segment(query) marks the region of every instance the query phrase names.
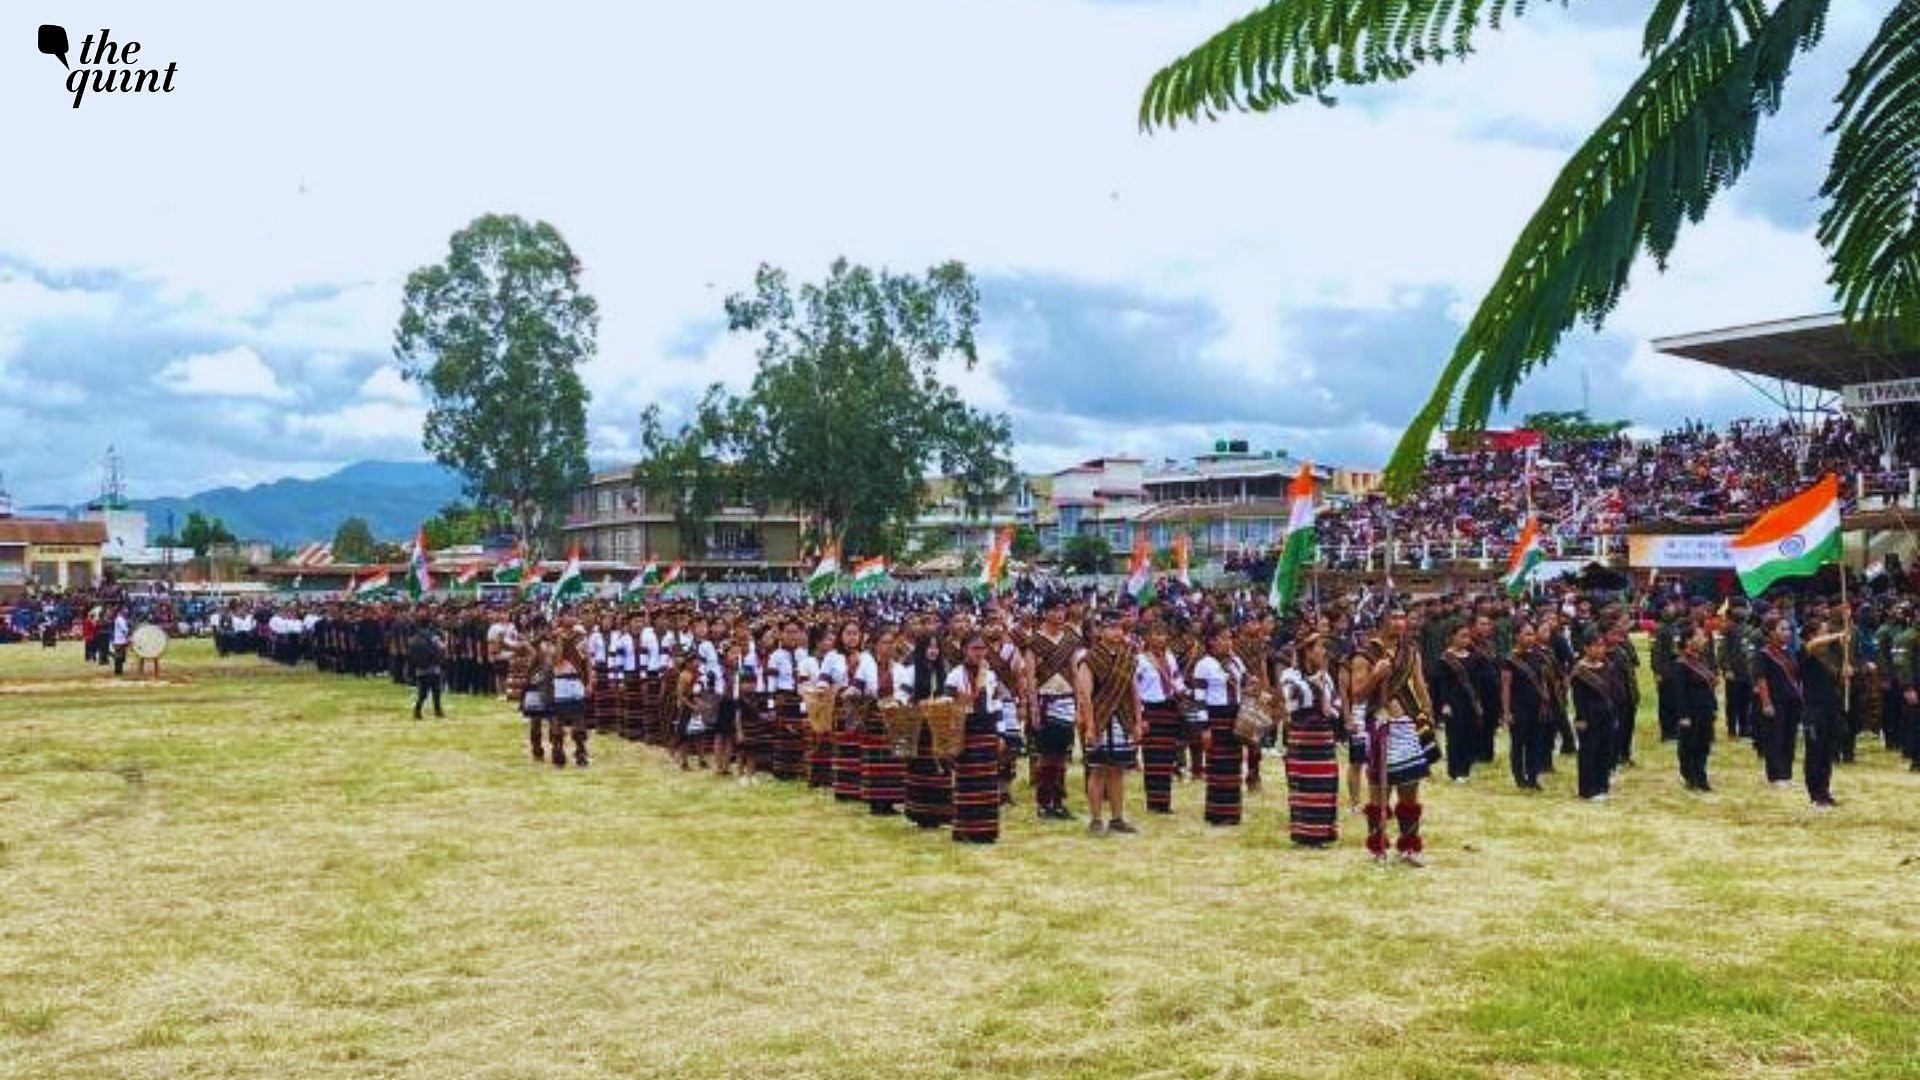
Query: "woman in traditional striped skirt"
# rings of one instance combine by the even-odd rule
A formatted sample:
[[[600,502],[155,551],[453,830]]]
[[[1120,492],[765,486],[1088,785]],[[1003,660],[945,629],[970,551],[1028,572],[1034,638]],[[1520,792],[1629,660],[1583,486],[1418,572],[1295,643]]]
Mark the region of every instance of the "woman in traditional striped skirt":
[[[837,648],[822,660],[821,680],[839,690],[830,747],[832,790],[836,802],[861,802],[860,777],[861,760],[860,709],[862,698],[848,690],[854,685],[854,674],[863,657],[861,628],[856,621],[849,620],[842,626],[836,642]]]
[[[1209,722],[1206,761],[1206,797],[1204,819],[1208,824],[1226,826],[1241,823],[1243,753],[1235,726],[1245,685],[1245,666],[1234,651],[1232,631],[1223,625],[1214,629],[1208,640],[1208,654],[1196,663],[1193,675],[1195,686],[1206,706]]]
[[[908,761],[905,782],[906,816],[921,829],[947,826],[953,818],[953,778],[946,763],[936,757],[933,750],[931,729],[922,726],[915,751]],[[948,670],[937,639],[933,634],[922,634],[915,642],[910,665],[905,668],[907,684],[904,688],[908,700],[916,706],[944,693]]]
[[[1000,693],[993,671],[986,663],[986,644],[978,633],[969,635],[965,648],[965,661],[948,674],[947,690],[966,710],[963,750],[955,763],[953,840],[960,842],[994,843],[999,835],[1000,802],[997,763],[999,740],[996,701]]]
[[[807,762],[809,787],[831,789],[833,782],[833,761],[832,744],[833,720],[831,716],[821,720],[818,729],[814,726],[816,718],[811,711],[815,706],[809,701],[807,707]],[[816,625],[807,630],[807,647],[796,661],[803,687],[815,688],[823,684],[822,673],[831,652],[823,652],[823,648],[831,642],[824,627]]]
[[[871,814],[881,816],[897,814],[900,803],[905,801],[906,762],[895,754],[886,729],[880,705],[885,701],[891,706],[898,703],[894,676],[898,637],[893,631],[884,628],[876,635],[874,651],[862,655],[854,683],[862,694],[862,753],[860,777],[861,795]],[[871,688],[864,680],[873,678]]]
[[[1336,728],[1342,712],[1328,668],[1326,643],[1318,635],[1310,634],[1295,644],[1295,664],[1282,671],[1281,692],[1288,715],[1286,731],[1286,770],[1289,793],[1290,836],[1295,843],[1305,846],[1323,847],[1337,840],[1337,813],[1340,777]]]
[[[804,633],[799,622],[790,620],[782,627],[780,644],[769,652],[767,672],[774,741],[772,773],[779,780],[798,780],[804,775],[807,731],[799,690],[800,682],[798,660],[804,653]]]
[[[635,649],[634,638],[628,626],[616,618],[608,642],[608,662],[607,711],[610,728],[628,740],[636,737],[631,710],[632,695],[629,689],[635,678]]]
[[[1144,650],[1137,656],[1134,677],[1136,693],[1141,704],[1146,728],[1142,743],[1147,811],[1154,813],[1171,813],[1173,781],[1185,725],[1181,707],[1186,687],[1179,674],[1179,666],[1168,646],[1168,634],[1164,626],[1156,622],[1147,626]]]

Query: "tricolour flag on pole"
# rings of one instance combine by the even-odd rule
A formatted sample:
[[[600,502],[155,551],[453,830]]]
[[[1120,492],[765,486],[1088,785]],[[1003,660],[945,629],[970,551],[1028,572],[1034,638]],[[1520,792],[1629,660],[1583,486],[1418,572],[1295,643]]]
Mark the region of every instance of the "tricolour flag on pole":
[[[859,561],[855,563],[851,580],[851,589],[857,595],[864,595],[884,586],[889,579],[886,560],[882,556]]]
[[[806,581],[807,591],[815,598],[823,596],[834,589],[840,576],[839,552],[836,546],[829,546],[823,553],[821,559]]]
[[[524,546],[516,541],[514,548],[507,559],[494,568],[492,578],[495,583],[521,583],[526,575],[526,564]]]
[[[570,551],[568,561],[554,586],[548,602],[550,608],[555,609],[570,601],[586,594],[589,588],[581,569],[579,548],[576,546]]]
[[[433,589],[433,583],[427,555],[427,549],[423,525],[417,530],[409,562],[406,584],[408,595],[417,601]]]
[[[363,595],[375,593],[387,589],[390,584],[390,574],[386,569],[380,568],[371,572],[366,576],[357,580],[354,584],[352,591],[355,595]]]
[[[677,559],[661,578],[657,586],[657,591],[663,595],[680,584],[683,574],[683,563]]]
[[[1298,593],[1304,569],[1312,559],[1315,541],[1314,479],[1310,463],[1303,463],[1296,477],[1289,486],[1289,519],[1283,549],[1276,564],[1268,595],[1270,606],[1281,613],[1290,610]]]
[[[989,536],[976,591],[983,594],[994,594],[1002,590],[1005,585],[1014,531],[1012,527],[1004,527]]]
[[[1137,603],[1143,606],[1152,602],[1156,598],[1150,548],[1147,538],[1144,533],[1136,537],[1132,551],[1126,591]]]
[[[659,570],[657,560],[649,558],[636,574],[623,592],[623,597],[630,597],[643,594],[647,590],[654,586],[659,576]]]
[[[484,563],[469,563],[461,568],[455,576],[455,583],[461,586],[472,586],[478,578],[483,568]]]
[[[1544,553],[1540,539],[1537,518],[1530,513],[1512,550],[1503,583],[1508,595],[1517,597],[1524,593],[1532,575],[1544,558]]]
[[[1811,575],[1822,566],[1839,558],[1841,527],[1838,480],[1829,473],[1809,489],[1765,511],[1745,532],[1733,539],[1728,547],[1743,588],[1750,596],[1759,594],[1782,578]]]
[[[1188,534],[1183,531],[1175,536],[1173,541],[1174,571],[1175,579],[1185,588],[1191,588],[1190,569],[1190,540]]]

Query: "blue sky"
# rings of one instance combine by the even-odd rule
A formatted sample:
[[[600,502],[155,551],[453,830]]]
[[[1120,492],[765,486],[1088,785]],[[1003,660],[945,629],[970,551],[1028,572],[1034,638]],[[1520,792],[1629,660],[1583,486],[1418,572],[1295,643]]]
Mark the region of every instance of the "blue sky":
[[[656,400],[675,412],[715,378],[745,384],[752,343],[722,333],[719,304],[766,260],[808,277],[839,255],[907,270],[955,257],[975,268],[984,292],[983,364],[955,375],[971,399],[1013,416],[1023,466],[1050,469],[1102,451],[1181,456],[1229,433],[1326,461],[1378,465],[1557,166],[1636,73],[1641,2],[1537,4],[1467,63],[1318,106],[1142,136],[1133,125],[1138,93],[1151,71],[1251,5],[1245,3],[1064,0],[816,0],[807,4],[349,3],[321,5],[95,3],[86,22],[143,42],[142,62],[180,65],[172,96],[96,97],[71,110],[58,61],[29,51],[39,13],[13,9],[0,22],[17,55],[0,68],[0,118],[15,149],[0,215],[0,469],[23,502],[86,498],[108,442],[123,450],[137,496],[322,473],[356,459],[419,457],[420,399],[391,369],[390,337],[405,274],[443,254],[447,235],[482,211],[516,212],[553,221],[580,253],[603,312],[600,354],[588,367],[595,457],[630,455],[640,410]],[[1595,412],[1655,428],[1687,417],[1730,418],[1767,409],[1738,381],[1650,353],[1649,337],[1826,309],[1823,260],[1811,234],[1832,95],[1880,4],[1839,0],[1825,46],[1808,58],[1743,187],[1685,236],[1665,276],[1644,265],[1605,333],[1581,332],[1515,407],[1577,408],[1585,374]]]

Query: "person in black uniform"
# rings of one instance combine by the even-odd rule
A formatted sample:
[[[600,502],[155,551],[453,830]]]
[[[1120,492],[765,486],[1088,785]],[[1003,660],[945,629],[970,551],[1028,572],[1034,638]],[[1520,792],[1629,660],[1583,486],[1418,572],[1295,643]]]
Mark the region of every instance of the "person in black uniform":
[[[1545,695],[1543,673],[1535,666],[1542,660],[1535,629],[1530,623],[1522,622],[1515,625],[1513,648],[1504,662],[1501,677],[1502,716],[1510,734],[1510,767],[1517,786],[1524,790],[1540,790],[1539,773],[1544,743],[1540,735]]]
[[[1484,609],[1471,619],[1470,657],[1467,664],[1476,697],[1482,708],[1482,723],[1477,730],[1476,760],[1491,763],[1496,757],[1497,719],[1490,713],[1500,704],[1503,666],[1492,616]]]
[[[1725,697],[1726,729],[1729,736],[1735,738],[1746,737],[1751,729],[1751,705],[1753,698],[1753,667],[1751,629],[1745,606],[1731,608],[1727,623],[1720,632],[1718,646],[1719,666],[1725,677]]]
[[[1679,644],[1679,653],[1672,663],[1672,688],[1679,767],[1684,784],[1689,791],[1709,792],[1708,760],[1715,733],[1718,702],[1715,693],[1717,676],[1706,660],[1710,646],[1710,636],[1704,628],[1694,627]]]
[[[1835,751],[1845,719],[1843,715],[1843,687],[1852,674],[1845,655],[1846,630],[1833,628],[1823,616],[1812,624],[1812,635],[1804,644],[1802,666],[1804,697],[1801,725],[1806,737],[1806,752],[1803,777],[1809,797],[1815,807],[1825,809],[1837,805],[1831,793],[1830,785]]]
[[[1760,721],[1757,736],[1761,742],[1768,781],[1780,788],[1791,784],[1794,755],[1804,700],[1801,666],[1791,651],[1792,630],[1785,618],[1771,615],[1763,625],[1764,646],[1757,654],[1755,687],[1760,703]]]
[[[1445,754],[1449,778],[1455,783],[1465,783],[1470,777],[1473,764],[1478,760],[1482,728],[1485,721],[1473,674],[1472,626],[1467,623],[1458,623],[1432,671],[1431,685],[1432,701],[1439,714],[1446,737]]]
[[[1570,678],[1575,730],[1578,742],[1577,794],[1584,801],[1605,801],[1609,795],[1612,770],[1616,761],[1615,718],[1619,705],[1616,700],[1611,658],[1611,646],[1606,635],[1596,631],[1588,635],[1581,659],[1575,663]]]

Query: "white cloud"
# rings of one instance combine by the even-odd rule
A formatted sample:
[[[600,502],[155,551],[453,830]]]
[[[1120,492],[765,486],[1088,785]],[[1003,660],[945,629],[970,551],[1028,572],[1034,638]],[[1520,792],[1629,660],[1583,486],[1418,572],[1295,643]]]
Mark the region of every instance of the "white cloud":
[[[332,412],[288,416],[286,423],[288,433],[297,437],[316,440],[322,447],[357,452],[386,449],[410,444],[416,451],[425,414],[424,408],[387,401],[365,401]]]
[[[295,395],[279,383],[274,371],[251,347],[240,346],[216,352],[197,354],[173,359],[154,375],[155,384],[176,394],[191,396],[250,398],[266,401],[290,402]]]
[[[424,397],[418,385],[406,380],[397,368],[389,365],[378,368],[365,379],[360,388],[360,396],[367,399],[416,407],[424,404]]]

